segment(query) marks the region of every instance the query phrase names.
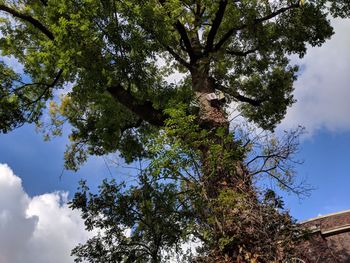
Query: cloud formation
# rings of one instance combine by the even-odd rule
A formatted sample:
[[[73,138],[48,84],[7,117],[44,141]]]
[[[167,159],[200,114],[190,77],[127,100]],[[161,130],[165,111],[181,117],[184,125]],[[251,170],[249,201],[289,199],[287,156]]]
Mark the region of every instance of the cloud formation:
[[[26,193],[22,187],[21,179],[5,164],[0,164],[0,262],[3,263],[64,263],[74,262],[70,254],[71,249],[79,243],[85,242],[91,234],[85,231],[83,223],[78,211],[72,211],[67,204],[67,193],[59,192],[45,194],[31,198]]]
[[[306,127],[310,135],[316,131],[324,128],[332,132],[337,132],[350,131],[350,120],[349,116],[350,108],[350,54],[349,50],[350,44],[350,20],[338,19],[333,19],[332,24],[336,34],[321,47],[310,48],[306,56],[301,60],[294,60],[297,64],[301,65],[301,73],[295,85],[295,97],[297,101],[288,111],[285,119],[280,126],[282,128],[290,128],[298,125],[302,125]]]

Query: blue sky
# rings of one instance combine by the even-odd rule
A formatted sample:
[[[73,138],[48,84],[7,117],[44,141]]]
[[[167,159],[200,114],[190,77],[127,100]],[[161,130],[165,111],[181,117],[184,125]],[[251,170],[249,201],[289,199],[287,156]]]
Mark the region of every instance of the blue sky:
[[[319,131],[310,139],[304,141],[301,145],[301,149],[298,155],[299,159],[304,160],[304,163],[297,168],[297,176],[305,178],[310,185],[315,189],[311,191],[310,196],[300,199],[294,195],[285,195],[286,206],[291,209],[291,214],[296,218],[302,220],[338,211],[350,209],[350,193],[349,189],[350,181],[350,132],[344,132],[338,135],[328,131]]]
[[[79,180],[86,179],[94,190],[104,178],[128,179],[126,172],[131,174],[133,170],[126,170],[111,163],[111,158],[91,157],[87,163],[76,173],[63,169],[63,155],[67,140],[63,137],[55,138],[47,142],[43,141],[42,134],[36,132],[33,126],[27,125],[8,134],[0,136],[0,163],[7,163],[18,177],[22,178],[22,184],[27,194],[32,197],[56,191],[68,191],[71,196],[76,190]],[[300,146],[300,150],[296,158],[305,162],[300,165],[296,166],[297,176],[305,179],[314,189],[309,197],[300,198],[292,194],[285,194],[286,207],[290,209],[293,216],[300,220],[346,209],[350,209],[350,193],[349,189],[350,181],[350,132],[335,133],[327,130],[316,131],[311,137],[304,138]]]
[[[34,125],[26,125],[9,133],[0,135],[0,163],[7,163],[22,180],[23,185],[26,191],[30,196],[34,196],[55,191],[68,191],[73,194],[77,188],[79,180],[88,180],[90,185],[94,188],[105,178],[116,177],[118,171],[115,167],[111,167],[108,160],[104,158],[91,157],[87,163],[77,172],[65,170],[63,157],[66,146],[68,142],[67,136],[57,137],[47,141],[43,141],[43,134],[36,132]]]
[[[128,178],[125,169],[110,164],[109,160],[101,158],[92,158],[76,173],[63,170],[63,155],[67,141],[66,137],[56,138],[44,143],[42,134],[35,132],[34,126],[26,125],[8,134],[0,134],[0,162],[9,166],[0,165],[0,263],[3,262],[1,256],[7,253],[2,249],[9,241],[1,238],[11,229],[16,229],[19,225],[13,225],[9,215],[18,219],[27,231],[23,231],[12,241],[18,244],[19,240],[28,240],[21,249],[17,248],[18,259],[10,262],[23,262],[24,254],[28,262],[45,262],[45,256],[57,255],[58,246],[62,251],[56,262],[69,262],[69,251],[68,246],[83,242],[89,235],[82,230],[83,226],[78,214],[71,211],[65,204],[69,192],[68,198],[76,191],[79,179],[86,179],[94,189],[103,178]],[[305,179],[316,189],[311,192],[311,196],[301,199],[293,195],[285,195],[286,206],[294,217],[301,220],[350,208],[350,143],[350,33],[350,20],[332,20],[337,34],[321,48],[312,48],[302,61],[293,57],[292,61],[299,64],[303,69],[295,86],[295,96],[298,101],[289,111],[278,129],[283,130],[302,125],[306,127],[307,133],[302,139],[297,159],[304,160],[303,164],[296,167],[297,175]],[[44,244],[51,245],[43,255],[40,246]],[[56,219],[57,225],[54,230],[48,223]],[[10,203],[5,210],[1,205],[7,205],[1,200],[6,200]],[[23,210],[13,210],[19,206]],[[33,261],[28,260],[32,255]],[[23,235],[28,232],[28,237]],[[39,256],[42,261],[37,261]]]

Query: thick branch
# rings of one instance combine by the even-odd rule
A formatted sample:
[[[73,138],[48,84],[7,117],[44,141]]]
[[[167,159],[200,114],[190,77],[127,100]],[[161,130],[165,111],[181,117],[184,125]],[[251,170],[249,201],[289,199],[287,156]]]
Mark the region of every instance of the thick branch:
[[[222,91],[223,92],[228,94],[234,98],[235,99],[241,102],[248,103],[253,106],[260,106],[263,101],[264,103],[264,100],[260,100],[254,99],[241,95],[238,91],[232,90],[222,85],[219,85],[215,84],[215,88]]]
[[[195,17],[195,21],[194,24],[196,29],[200,27],[201,25],[201,20],[206,9],[205,5],[202,9],[202,6],[200,2],[201,1],[196,1],[196,7],[194,13]]]
[[[0,11],[3,11],[10,14],[14,17],[18,18],[25,21],[29,23],[37,29],[39,30],[51,40],[53,41],[55,37],[54,36],[51,31],[38,20],[29,15],[21,13],[14,9],[9,7],[2,4],[0,4]],[[56,76],[52,82],[53,83],[46,84],[36,83],[39,85],[47,86],[46,87],[39,97],[33,101],[32,101],[28,104],[33,104],[37,102],[42,99],[43,96],[51,89],[57,84],[63,72],[63,69],[60,69]],[[48,3],[44,0],[40,1],[45,5]],[[22,87],[27,86],[29,86],[27,84]]]
[[[242,95],[237,92],[231,92],[231,94],[229,94],[239,101],[242,102],[248,103],[253,106],[260,106],[263,101],[262,100],[258,100],[252,99],[248,97],[246,97]]]
[[[194,58],[194,54],[190,39],[189,38],[185,27],[178,19],[173,25],[180,35],[181,39],[183,42],[190,57],[190,58]],[[159,2],[164,8],[165,1],[166,0],[159,0]],[[168,14],[169,16],[169,13]]]
[[[143,102],[139,102],[132,94],[124,89],[121,85],[116,85],[118,86],[109,87],[107,90],[112,96],[115,99],[143,120],[148,122],[153,125],[158,126],[163,126],[166,118],[162,111],[155,109],[150,101]]]
[[[38,20],[28,15],[24,14],[21,13],[13,9],[2,4],[0,4],[0,11],[3,11],[8,13],[15,17],[23,20],[29,23],[33,26],[38,29],[44,34],[51,40],[54,40],[54,36],[51,31],[49,31],[47,27],[46,27]]]
[[[190,57],[193,58],[194,56],[194,54],[192,46],[190,40],[188,36],[185,28],[183,24],[179,21],[178,20],[175,24],[175,27],[179,33],[183,41],[187,51]]]
[[[52,88],[57,84],[63,72],[63,69],[60,69],[55,78],[52,82],[53,83],[49,84],[49,87]]]
[[[278,9],[270,14],[266,16],[253,20],[252,23],[247,24],[243,24],[239,26],[233,28],[228,31],[220,40],[215,46],[213,49],[213,51],[218,51],[233,34],[240,30],[242,30],[248,27],[248,26],[252,26],[257,25],[263,22],[271,19],[291,9],[298,8],[299,6],[299,4],[292,4],[292,5]]]
[[[207,39],[207,43],[205,49],[206,52],[209,52],[213,47],[214,40],[218,30],[223,18],[226,8],[228,2],[226,1],[228,0],[222,0],[220,2],[218,10],[213,21],[213,23],[208,35]]]

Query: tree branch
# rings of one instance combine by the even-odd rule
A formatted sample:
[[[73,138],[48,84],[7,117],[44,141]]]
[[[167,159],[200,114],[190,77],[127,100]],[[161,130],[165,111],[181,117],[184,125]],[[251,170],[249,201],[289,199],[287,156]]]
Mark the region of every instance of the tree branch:
[[[155,109],[150,101],[143,102],[139,102],[131,93],[127,91],[119,84],[119,85],[107,88],[107,90],[112,96],[115,99],[143,120],[153,125],[158,126],[163,126],[166,118],[162,111]]]
[[[120,128],[120,133],[123,135],[124,132],[129,129],[136,128],[140,127],[143,121],[143,120],[139,118],[135,123],[133,123],[127,124]]]
[[[212,26],[209,32],[207,39],[206,47],[205,48],[205,52],[208,53],[211,49],[212,51],[214,40],[216,35],[223,18],[226,8],[228,2],[226,1],[228,0],[221,0],[220,3],[218,10],[213,21]]]
[[[258,100],[252,99],[248,97],[246,97],[242,95],[237,92],[231,92],[231,94],[230,95],[234,97],[236,99],[241,102],[244,102],[249,104],[253,106],[260,106],[263,101],[262,100]]]
[[[280,157],[276,154],[271,154],[269,155],[260,155],[256,156],[246,163],[246,166],[248,166],[252,163],[259,159],[264,158],[265,160],[263,165],[264,167],[268,159],[274,158],[277,157],[277,158]]]
[[[219,50],[228,39],[235,33],[240,30],[242,30],[248,27],[249,26],[253,26],[259,24],[263,22],[271,19],[277,16],[282,13],[294,8],[298,8],[299,7],[299,3],[297,4],[293,4],[287,7],[280,8],[268,15],[260,18],[254,19],[252,23],[247,24],[243,24],[239,26],[233,28],[228,31],[215,46],[213,49],[214,52]]]
[[[254,53],[259,49],[257,48],[252,48],[254,49],[250,49],[245,51],[229,50],[231,49],[226,50],[226,53],[231,55],[238,56],[246,56],[250,54]]]
[[[298,194],[296,195],[300,195],[300,192],[296,189],[289,185],[284,181],[282,179],[278,178],[279,177],[275,175],[269,171],[262,171],[260,172],[264,172],[266,173],[273,178],[280,184],[293,193]]]
[[[191,66],[190,64],[177,53],[169,46],[164,46],[167,51],[173,56],[175,60],[179,62],[180,64],[184,66],[188,69],[190,70]]]
[[[230,95],[231,96],[235,99],[241,102],[248,103],[253,106],[260,106],[263,101],[264,103],[264,100],[253,99],[245,96],[241,95],[238,91],[232,90],[224,86],[219,84],[215,84],[215,88],[221,91]],[[215,81],[214,79],[214,83],[216,83]]]
[[[55,86],[59,80],[63,72],[63,69],[60,69],[55,78],[49,86],[51,88]]]
[[[195,1],[196,7],[194,11],[195,19],[195,23],[194,21],[195,28],[199,28],[200,26],[200,22],[206,9],[206,6],[204,6],[203,9],[201,3],[199,1]]]
[[[278,9],[270,14],[264,17],[253,20],[255,25],[261,23],[277,16],[280,14],[285,12],[289,10],[294,8],[298,8],[300,7],[299,3],[295,4],[292,4],[289,6]]]
[[[53,81],[49,84],[36,83],[38,84],[36,85],[41,85],[46,86],[46,87],[39,97],[35,99],[36,100],[30,102],[30,104],[33,104],[37,102],[51,89],[56,85],[60,78],[63,72],[63,71],[64,70],[60,69]]]
[[[41,3],[45,6],[47,6],[48,2],[47,4],[47,0],[40,0]]]
[[[182,40],[183,41],[187,51],[190,57],[193,58],[194,56],[194,54],[192,46],[189,38],[187,34],[187,32],[183,24],[179,21],[178,20],[175,24],[175,27],[179,33]]]
[[[187,34],[186,28],[184,26],[178,19],[173,25],[180,35],[181,39],[182,40],[191,59],[195,58],[191,42]],[[159,0],[159,2],[164,8],[165,1],[166,0]],[[170,18],[169,12],[168,15]]]
[[[18,12],[18,11],[6,6],[2,4],[0,4],[0,11],[3,11],[10,14],[15,17],[23,20],[29,23],[33,26],[38,29],[44,34],[51,40],[54,40],[54,36],[51,31],[47,30],[49,29],[43,25],[40,21],[36,19],[31,16]]]

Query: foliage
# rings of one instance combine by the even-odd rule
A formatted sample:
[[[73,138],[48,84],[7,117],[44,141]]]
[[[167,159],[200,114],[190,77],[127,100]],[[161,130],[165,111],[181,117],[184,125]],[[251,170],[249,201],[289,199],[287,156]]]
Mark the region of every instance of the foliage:
[[[139,184],[124,191],[122,187],[114,182],[104,182],[100,187],[100,193],[87,195],[87,187],[83,182],[82,187],[82,191],[76,194],[72,204],[72,208],[78,208],[82,210],[82,216],[85,221],[88,230],[98,229],[102,232],[91,239],[85,244],[78,247],[73,250],[73,254],[78,257],[76,262],[81,262],[84,258],[92,262],[160,262],[161,252],[177,249],[184,242],[188,239],[188,219],[186,215],[191,212],[186,203],[183,196],[176,189],[176,185],[160,183],[150,179],[145,176],[140,176],[140,180]]]
[[[167,122],[162,133],[150,140],[149,150],[153,153],[154,158],[136,175],[137,184],[129,186],[105,181],[97,194],[89,193],[84,181],[71,203],[72,208],[81,210],[87,230],[99,229],[100,233],[84,244],[77,247],[73,250],[77,263],[84,258],[91,262],[168,262],[177,258],[182,262],[228,262],[233,259],[250,260],[259,260],[256,262],[278,262],[294,255],[293,243],[300,236],[301,231],[287,212],[283,210],[283,201],[269,188],[261,194],[259,200],[256,199],[256,189],[249,189],[249,192],[231,188],[220,189],[218,195],[214,195],[207,186],[207,180],[217,175],[208,175],[202,170],[201,151],[197,150],[203,143],[209,144],[215,153],[210,158],[210,167],[216,167],[224,164],[226,169],[233,169],[232,156],[242,156],[247,148],[241,147],[227,149],[225,144],[219,145],[210,141],[211,136],[198,127],[198,120],[195,116],[187,115],[181,109],[171,109],[167,111],[171,117]],[[183,244],[190,243],[194,240],[195,247],[188,251],[182,249]],[[215,156],[226,156],[223,162],[219,162]],[[276,164],[287,160],[275,157]],[[223,135],[231,142],[233,134]]]
[[[147,156],[142,146],[144,136],[155,131],[154,126],[162,126],[167,116],[162,113],[174,101],[189,106],[195,85],[189,78],[201,67],[207,72],[203,79],[210,77],[215,84],[212,89],[221,90],[226,94],[227,102],[234,101],[240,104],[241,113],[265,129],[272,129],[283,118],[287,107],[293,103],[292,91],[297,67],[289,66],[288,54],[304,55],[308,44],[313,46],[320,45],[333,33],[326,16],[330,12],[343,17],[348,15],[346,1],[330,1],[330,6],[324,1],[308,1],[300,8],[297,1],[171,1],[156,0],[140,1],[129,0],[121,1],[108,0],[94,1],[68,1],[58,0],[18,1],[2,0],[0,10],[8,15],[1,22],[2,37],[0,46],[3,56],[13,55],[24,67],[26,77],[21,80],[11,78],[11,73],[7,72],[5,77],[14,80],[3,88],[8,97],[19,102],[2,103],[1,119],[12,117],[7,121],[1,122],[1,131],[8,131],[27,122],[39,121],[40,113],[46,106],[45,102],[54,96],[54,90],[62,88],[64,83],[70,83],[72,88],[68,95],[70,103],[63,101],[61,114],[73,127],[71,139],[72,143],[67,152],[67,168],[77,169],[86,154],[103,154],[119,150],[128,161]],[[183,81],[176,84],[165,83],[166,76],[175,70],[192,73],[184,77]],[[159,65],[158,58],[165,59],[166,65]]]
[[[150,163],[138,176],[138,184],[122,186],[111,182],[104,182],[98,194],[89,194],[85,183],[72,202],[72,208],[81,209],[88,229],[101,229],[101,234],[73,250],[78,261],[85,258],[91,262],[158,262],[164,258],[163,251],[176,248],[192,236],[202,241],[201,255],[190,259],[205,262],[277,262],[292,253],[293,241],[298,232],[288,214],[281,210],[282,202],[269,190],[264,199],[253,184],[257,177],[263,173],[273,177],[284,188],[294,191],[290,162],[296,149],[298,131],[290,132],[281,143],[269,139],[262,152],[254,156],[257,146],[239,134],[238,129],[229,130],[228,109],[234,104],[245,119],[268,132],[273,131],[293,102],[293,83],[296,79],[297,66],[290,64],[289,55],[296,54],[303,58],[309,46],[321,46],[333,33],[328,16],[349,17],[350,7],[347,0],[276,0],[272,1],[248,0],[60,0],[0,0],[1,22],[0,48],[2,56],[12,56],[24,66],[24,75],[17,74],[4,63],[0,63],[0,131],[5,133],[28,122],[37,124],[39,128],[45,130],[46,136],[61,135],[63,125],[68,122],[71,128],[70,142],[65,155],[66,168],[76,170],[91,155],[101,155],[117,152],[128,162],[146,160]],[[182,73],[182,79],[174,84],[166,80],[173,73]],[[215,92],[224,94],[224,99],[209,99]],[[44,112],[47,107],[51,120],[47,124]],[[58,92],[62,94],[60,103],[57,99]]]

